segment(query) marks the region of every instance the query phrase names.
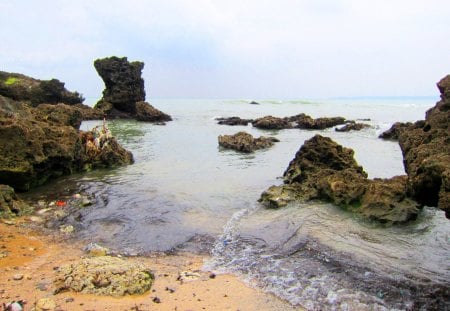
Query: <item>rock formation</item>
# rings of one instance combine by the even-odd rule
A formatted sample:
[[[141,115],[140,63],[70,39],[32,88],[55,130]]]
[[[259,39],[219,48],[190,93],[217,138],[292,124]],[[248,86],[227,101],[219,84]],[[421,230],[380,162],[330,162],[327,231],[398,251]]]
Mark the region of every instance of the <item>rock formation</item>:
[[[293,127],[287,118],[282,118],[270,116],[264,116],[266,117],[259,118],[253,121],[252,124],[254,127],[262,129],[288,129]]]
[[[69,92],[64,86],[65,84],[57,79],[45,80],[40,80],[32,78],[22,74],[15,73],[11,73],[0,71],[0,95],[10,98],[14,100],[28,102],[31,106],[36,106],[42,103],[54,104],[59,103],[64,103],[70,105],[81,103],[85,100],[79,92]]]
[[[86,137],[90,134],[78,131],[83,116],[77,108],[63,104],[52,105],[48,104],[42,104],[34,108],[22,102],[18,102],[0,95],[0,184],[7,184],[19,191],[26,191],[33,187],[40,185],[52,178],[91,168],[132,163],[132,154],[118,145],[114,138],[108,139],[108,144],[103,148],[98,149],[94,152],[89,150]],[[90,137],[95,138],[91,132]]]
[[[219,145],[225,148],[233,149],[241,152],[250,153],[256,150],[268,148],[274,144],[274,142],[279,142],[279,140],[273,137],[266,137],[262,136],[258,138],[254,138],[252,135],[245,132],[239,132],[233,135],[220,135],[218,138]]]
[[[55,293],[66,291],[74,291],[89,294],[115,296],[142,294],[150,290],[154,280],[154,274],[142,265],[133,263],[119,258],[107,256],[101,256],[99,257],[85,258],[77,263],[65,265],[59,268],[54,282],[55,288]]]
[[[32,209],[31,207],[17,197],[15,193],[13,188],[7,185],[0,184],[0,218],[8,218],[14,216],[19,216],[31,211]]]
[[[362,167],[358,165],[353,156],[353,150],[340,146],[329,138],[316,135],[304,143],[290,163],[283,175],[285,185],[271,187],[262,194],[260,201],[271,207],[282,207],[292,201],[300,201],[321,200],[333,203],[358,214],[368,219],[375,219],[383,222],[394,223],[407,221],[416,217],[419,211],[418,205],[406,195],[406,177],[397,177],[387,180],[377,179],[369,180]]]
[[[136,61],[129,63],[126,57],[120,58],[114,56],[107,58],[95,60],[94,66],[98,73],[105,83],[105,87],[102,99],[96,104],[95,108],[103,111],[108,118],[134,118],[141,121],[158,122],[170,121],[171,117],[153,107],[149,104],[145,102],[145,96],[144,81],[141,76],[144,63]]]
[[[234,126],[239,125],[246,126],[254,120],[248,119],[241,119],[240,117],[234,116],[235,117],[221,118],[216,118],[216,119],[220,125],[227,125]]]
[[[426,113],[425,121],[418,121],[412,126],[403,131],[399,131],[399,143],[403,153],[405,169],[408,175],[408,188],[414,198],[422,204],[429,206],[437,206],[446,212],[446,217],[450,219],[450,75],[446,75],[437,85],[440,92],[441,99],[433,108],[429,109]]]
[[[350,122],[339,128],[335,128],[335,131],[340,132],[359,131],[365,128],[369,128],[370,126],[370,125],[363,123]]]

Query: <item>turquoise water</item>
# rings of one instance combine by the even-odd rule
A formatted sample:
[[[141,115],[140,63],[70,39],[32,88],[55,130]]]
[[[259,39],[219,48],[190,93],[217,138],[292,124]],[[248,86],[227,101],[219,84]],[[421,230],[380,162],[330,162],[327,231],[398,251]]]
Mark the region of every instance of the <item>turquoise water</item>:
[[[312,309],[326,309],[369,310],[386,308],[409,309],[415,302],[422,281],[448,288],[450,277],[450,224],[441,211],[427,207],[417,221],[403,226],[388,228],[362,221],[328,204],[291,205],[282,210],[268,210],[258,204],[259,194],[272,185],[281,183],[280,176],[305,140],[319,133],[355,150],[355,157],[371,177],[387,178],[404,173],[400,149],[397,143],[378,139],[378,135],[397,121],[414,121],[424,118],[425,111],[433,106],[438,99],[346,99],[324,100],[260,100],[260,105],[250,105],[248,100],[156,100],[151,103],[175,119],[163,126],[130,121],[110,121],[109,127],[120,143],[133,152],[136,163],[125,167],[72,176],[38,189],[39,194],[81,192],[91,196],[95,204],[81,211],[81,215],[68,219],[76,226],[77,237],[102,244],[123,253],[132,254],[184,251],[211,254],[211,258],[204,267],[219,272],[233,272],[254,285],[265,289],[295,304]],[[258,118],[267,115],[283,117],[305,112],[313,117],[340,116],[350,119],[364,119],[372,127],[359,132],[339,133],[331,129],[320,131],[292,130],[266,131],[244,126],[231,127],[217,124],[216,117]],[[256,136],[275,136],[281,141],[272,148],[248,155],[220,149],[216,140],[219,135],[236,133],[244,130]],[[82,130],[94,127],[99,122],[90,121],[82,123]]]

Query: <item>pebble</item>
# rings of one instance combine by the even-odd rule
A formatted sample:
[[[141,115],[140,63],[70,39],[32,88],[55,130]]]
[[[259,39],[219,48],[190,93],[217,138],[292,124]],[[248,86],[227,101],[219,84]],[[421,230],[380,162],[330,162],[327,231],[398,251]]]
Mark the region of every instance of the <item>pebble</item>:
[[[42,298],[37,301],[35,309],[37,311],[50,311],[55,309],[56,308],[56,304],[54,300],[47,298]]]
[[[64,225],[60,227],[60,232],[68,234],[70,234],[74,232],[74,227],[71,225]]]
[[[13,280],[14,280],[18,281],[23,279],[24,277],[24,275],[22,274],[16,274],[13,276]]]
[[[28,219],[33,222],[42,223],[43,221],[44,220],[40,217],[36,216],[32,216]]]

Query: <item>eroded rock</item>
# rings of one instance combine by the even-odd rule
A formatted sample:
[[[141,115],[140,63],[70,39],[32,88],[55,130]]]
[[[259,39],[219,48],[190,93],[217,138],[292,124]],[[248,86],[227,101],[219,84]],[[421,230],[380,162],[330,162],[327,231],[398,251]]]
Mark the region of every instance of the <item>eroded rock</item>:
[[[31,212],[32,208],[27,204],[23,201],[18,198],[13,188],[7,185],[0,184],[0,218],[8,218],[22,215],[26,213]]]
[[[113,296],[122,296],[127,295],[142,294],[150,290],[154,280],[154,276],[152,272],[143,265],[130,262],[119,258],[107,256],[100,256],[81,259],[78,263],[71,264],[60,267],[57,271],[54,282],[55,288],[55,293],[66,291],[72,291],[90,294]]]
[[[279,140],[273,137],[266,137],[262,136],[258,138],[254,138],[252,135],[245,132],[239,132],[233,135],[220,135],[218,138],[219,145],[225,148],[233,149],[237,151],[249,153],[259,149],[264,149],[272,146],[275,142],[279,142]]]

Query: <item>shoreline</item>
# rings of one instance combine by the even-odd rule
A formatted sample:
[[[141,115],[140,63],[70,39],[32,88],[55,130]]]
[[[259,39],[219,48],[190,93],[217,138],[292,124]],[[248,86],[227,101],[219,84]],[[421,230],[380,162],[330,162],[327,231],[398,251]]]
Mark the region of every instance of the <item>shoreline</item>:
[[[207,257],[193,254],[161,255],[153,257],[126,257],[127,261],[142,263],[154,272],[155,280],[151,290],[142,295],[137,295],[120,297],[100,296],[71,292],[53,293],[53,281],[56,268],[62,265],[75,262],[87,254],[82,251],[81,241],[66,243],[57,235],[47,235],[30,228],[24,216],[14,222],[4,221],[0,223],[0,252],[6,255],[0,256],[0,304],[22,299],[26,300],[25,310],[32,310],[36,302],[44,297],[57,303],[53,310],[166,310],[303,310],[299,307],[295,307],[271,294],[265,293],[261,290],[250,287],[234,275],[224,274],[217,275],[201,269],[204,261]],[[197,278],[182,283],[177,279],[181,271],[193,271],[198,274]]]

